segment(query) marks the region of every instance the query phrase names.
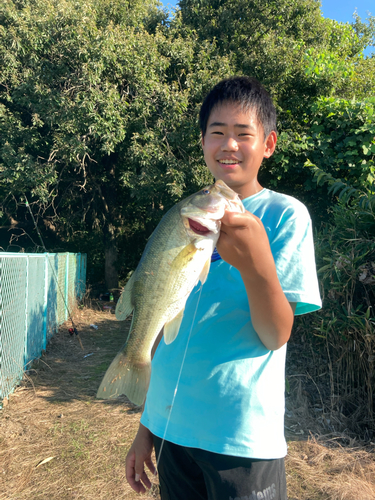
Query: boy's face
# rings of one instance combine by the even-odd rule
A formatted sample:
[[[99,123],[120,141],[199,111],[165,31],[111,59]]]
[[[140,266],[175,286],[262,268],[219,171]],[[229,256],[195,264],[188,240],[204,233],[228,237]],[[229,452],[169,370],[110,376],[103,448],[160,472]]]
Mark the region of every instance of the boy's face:
[[[202,144],[206,165],[217,181],[219,178],[240,195],[243,199],[256,193],[262,189],[257,179],[258,172],[263,159],[271,156],[276,146],[277,137],[275,132],[271,132],[265,141],[263,127],[258,121],[254,111],[242,111],[238,105],[231,103],[223,103],[213,109],[208,119],[206,133],[202,140]]]

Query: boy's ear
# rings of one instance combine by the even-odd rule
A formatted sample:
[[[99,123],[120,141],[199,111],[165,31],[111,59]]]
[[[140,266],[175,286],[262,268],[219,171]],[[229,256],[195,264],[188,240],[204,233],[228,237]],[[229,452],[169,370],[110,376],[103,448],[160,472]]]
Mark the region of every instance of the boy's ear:
[[[265,145],[264,158],[268,158],[271,157],[276,147],[277,139],[277,135],[275,131],[271,131],[271,132],[268,136],[265,142]]]
[[[204,136],[202,130],[201,132],[201,144],[203,148],[204,146]]]

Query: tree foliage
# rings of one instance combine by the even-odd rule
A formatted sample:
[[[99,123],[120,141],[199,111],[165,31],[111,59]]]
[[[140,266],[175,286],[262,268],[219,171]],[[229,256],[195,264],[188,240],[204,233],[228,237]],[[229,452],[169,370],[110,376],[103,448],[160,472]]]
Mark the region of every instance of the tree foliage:
[[[151,2],[147,10],[143,2],[128,3],[103,1],[82,2],[68,1],[24,2],[21,6],[8,0],[2,13],[1,64],[1,92],[0,153],[4,212],[16,220],[23,218],[23,208],[16,205],[23,193],[30,192],[34,203],[47,228],[54,231],[55,245],[73,243],[91,254],[93,262],[106,256],[107,286],[116,287],[116,269],[117,247],[121,244],[126,261],[121,263],[130,270],[140,255],[134,250],[134,232],[142,242],[163,212],[179,199],[184,191],[200,187],[208,177],[199,157],[195,132],[196,114],[195,103],[200,99],[208,80],[221,78],[227,71],[227,62],[214,53],[214,45],[196,43],[195,39],[183,40],[176,31],[166,34],[154,25],[165,19]]]
[[[217,80],[232,74],[250,74],[259,78],[271,92],[278,107],[280,132],[278,152],[263,168],[262,177],[267,185],[299,195],[311,208],[323,211],[316,201],[328,200],[322,187],[316,188],[309,169],[303,167],[308,160],[332,174],[350,182],[354,176],[360,181],[373,174],[372,103],[365,103],[365,96],[374,92],[374,58],[363,59],[362,48],[374,42],[374,19],[363,22],[357,17],[352,25],[324,19],[315,0],[273,0],[269,2],[236,0],[181,0],[179,9],[172,20],[155,0],[142,1],[98,0],[4,0],[0,8],[0,194],[4,225],[23,228],[30,234],[31,227],[23,202],[27,194],[51,250],[74,248],[89,254],[89,268],[96,271],[106,263],[107,287],[116,286],[118,269],[123,277],[136,264],[145,240],[165,211],[183,196],[198,189],[210,180],[201,155],[197,115],[202,98]]]
[[[364,70],[358,63],[363,60],[362,50],[373,43],[374,31],[374,18],[370,17],[368,23],[363,23],[357,15],[354,27],[322,17],[319,2],[312,0],[273,0],[265,3],[260,0],[202,0],[198,3],[194,0],[181,0],[179,4],[184,23],[196,30],[201,40],[216,41],[221,54],[229,55],[237,72],[254,75],[268,87],[279,104],[281,111],[292,110],[297,122],[304,97],[310,98],[348,92],[351,87],[351,79],[355,79],[355,75],[361,75]],[[357,87],[356,91],[362,93],[366,85],[363,89]],[[370,83],[374,91],[374,78]]]
[[[268,184],[294,194],[305,201],[311,209],[314,216],[324,220],[327,215],[327,209],[332,203],[332,199],[327,194],[327,187],[316,182],[307,166],[312,164],[321,171],[357,188],[363,187],[369,190],[373,189],[375,178],[375,101],[373,97],[363,101],[340,99],[332,97],[321,97],[308,107],[301,121],[305,126],[305,130],[299,131],[289,130],[280,132],[278,147],[267,172],[263,176]]]

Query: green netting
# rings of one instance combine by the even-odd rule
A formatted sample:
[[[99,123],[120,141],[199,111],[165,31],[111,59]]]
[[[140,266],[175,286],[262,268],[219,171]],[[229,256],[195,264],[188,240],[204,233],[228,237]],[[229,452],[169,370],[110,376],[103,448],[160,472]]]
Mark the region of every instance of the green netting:
[[[24,371],[32,360],[40,356],[48,341],[56,331],[59,325],[69,318],[68,309],[72,312],[76,304],[76,300],[84,295],[85,291],[86,271],[86,256],[79,254],[20,254],[0,253],[0,401],[11,393],[22,378]]]
[[[27,281],[26,308],[26,338],[25,363],[28,363],[40,355],[41,349],[45,349],[46,345],[45,340],[44,324],[45,284],[45,265],[46,259],[44,255],[36,255],[31,257],[27,256],[27,266],[28,270]]]
[[[47,272],[48,272],[47,281],[47,297],[46,320],[46,335],[47,343],[56,331],[59,324],[58,320],[57,307],[58,298],[60,294],[59,290],[60,288],[57,280],[58,278],[58,254],[49,254],[47,263],[48,267]],[[61,289],[64,291],[64,288]]]
[[[78,298],[82,299],[86,292],[86,280],[87,258],[86,254],[78,254],[79,256],[78,261],[79,259],[79,271],[77,266],[77,276],[76,280],[77,286],[77,290],[76,294]]]
[[[58,283],[57,304],[57,321],[59,325],[68,319],[67,308],[66,309],[67,300],[67,270],[68,254],[57,254],[58,261],[57,282]]]
[[[27,258],[22,258],[11,260],[0,256],[0,400],[10,393],[23,375],[25,342],[26,316],[26,309],[25,305],[27,288]]]
[[[76,278],[77,264],[78,260],[76,254],[68,254],[68,265],[67,274],[68,278],[67,285],[67,300],[68,306],[70,310],[74,309],[76,305]]]

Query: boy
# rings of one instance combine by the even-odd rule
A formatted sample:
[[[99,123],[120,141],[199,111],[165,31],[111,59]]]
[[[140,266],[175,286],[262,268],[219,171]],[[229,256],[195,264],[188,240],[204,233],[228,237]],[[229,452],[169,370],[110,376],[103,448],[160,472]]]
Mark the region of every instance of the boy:
[[[254,78],[234,77],[221,82],[214,87],[204,101],[200,113],[203,152],[207,167],[216,179],[221,179],[240,195],[247,212],[243,214],[226,212],[222,220],[221,233],[208,278],[202,289],[193,290],[188,300],[178,338],[171,344],[160,343],[153,359],[151,379],[145,406],[138,433],[126,459],[127,480],[135,491],[143,494],[151,485],[144,466],[157,473],[150,456],[154,445],[157,458],[161,496],[163,500],[287,500],[284,460],[287,450],[284,435],[284,375],[286,344],[290,336],[294,315],[319,309],[321,305],[316,274],[310,217],[305,207],[294,198],[265,189],[259,183],[257,177],[263,158],[269,158],[274,152],[277,140],[275,107],[265,89]],[[171,406],[178,379],[179,381],[172,411]]]

